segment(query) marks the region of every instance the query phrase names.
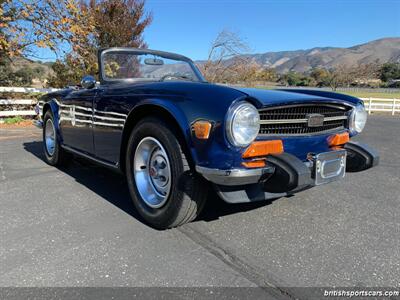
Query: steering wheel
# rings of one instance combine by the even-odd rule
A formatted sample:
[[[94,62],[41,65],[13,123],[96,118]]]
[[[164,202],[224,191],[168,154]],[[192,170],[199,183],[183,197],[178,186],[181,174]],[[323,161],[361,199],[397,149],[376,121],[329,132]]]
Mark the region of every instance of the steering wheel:
[[[190,78],[184,75],[174,74],[170,73],[172,74],[167,74],[161,77],[159,81],[166,81],[164,80],[168,78],[172,78],[183,79],[190,80]]]

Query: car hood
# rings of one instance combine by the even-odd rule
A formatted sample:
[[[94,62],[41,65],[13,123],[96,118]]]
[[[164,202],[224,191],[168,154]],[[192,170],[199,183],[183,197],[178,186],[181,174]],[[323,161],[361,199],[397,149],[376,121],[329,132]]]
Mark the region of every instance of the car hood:
[[[258,102],[260,106],[268,106],[294,104],[302,103],[306,102],[313,103],[320,102],[341,103],[346,102],[353,105],[361,100],[345,95],[330,92],[313,90],[303,90],[295,89],[290,91],[286,90],[269,90],[253,88],[235,88],[250,97],[254,99]]]

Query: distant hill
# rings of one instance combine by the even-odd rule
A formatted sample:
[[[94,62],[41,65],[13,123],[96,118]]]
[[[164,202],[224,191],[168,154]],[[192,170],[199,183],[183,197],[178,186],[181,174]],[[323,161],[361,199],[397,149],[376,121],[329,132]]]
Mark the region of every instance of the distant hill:
[[[16,57],[18,58],[13,58],[11,66],[12,71],[16,71],[22,69],[29,68],[33,70],[38,71],[37,74],[36,78],[33,79],[32,86],[35,87],[44,87],[46,82],[46,78],[48,78],[53,72],[50,66],[54,63],[52,62],[46,62],[34,61],[26,58],[20,57]]]
[[[271,52],[256,54],[245,55],[245,57],[249,57],[262,66],[273,68],[280,73],[285,73],[289,71],[305,72],[316,67],[331,68],[340,65],[348,65],[348,66],[360,64],[371,63],[377,60],[381,63],[390,62],[400,62],[400,38],[384,38],[348,48],[326,47],[319,47],[306,50]]]
[[[360,64],[371,63],[379,60],[380,63],[391,62],[400,62],[400,37],[384,38],[347,48],[329,47],[319,47],[303,50],[271,52],[243,55],[250,58],[262,66],[276,69],[277,73],[285,73],[289,71],[306,72],[316,67],[328,68],[332,68],[339,65],[346,65],[348,66]],[[42,68],[44,72],[41,77],[34,80],[33,86],[43,86],[48,75],[53,73],[51,66],[52,62],[48,62],[44,63],[23,58],[18,58],[13,61],[12,68],[16,70],[23,68],[29,67],[33,69],[37,67]],[[181,65],[169,65],[172,73],[181,71]],[[204,61],[195,61],[201,65]]]

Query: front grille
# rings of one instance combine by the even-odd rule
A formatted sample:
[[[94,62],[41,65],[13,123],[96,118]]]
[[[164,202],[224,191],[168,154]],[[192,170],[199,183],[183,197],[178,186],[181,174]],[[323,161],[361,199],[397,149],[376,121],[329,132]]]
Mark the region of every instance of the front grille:
[[[351,107],[347,106],[327,104],[304,104],[300,105],[296,105],[279,107],[273,107],[260,110],[260,129],[259,134],[264,135],[309,135],[332,132],[339,131],[347,128],[348,116]],[[323,125],[312,126],[309,122],[309,117],[316,114],[323,115]]]

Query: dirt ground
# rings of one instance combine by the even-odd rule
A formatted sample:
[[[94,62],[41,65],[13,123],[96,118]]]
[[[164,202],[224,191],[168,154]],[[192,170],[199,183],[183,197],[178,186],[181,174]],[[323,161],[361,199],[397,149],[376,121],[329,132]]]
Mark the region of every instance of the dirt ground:
[[[11,124],[0,123],[0,128],[8,129],[19,128],[27,128],[34,127],[33,122],[33,120],[25,120],[19,123]]]

